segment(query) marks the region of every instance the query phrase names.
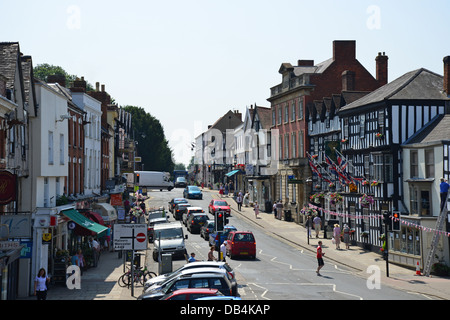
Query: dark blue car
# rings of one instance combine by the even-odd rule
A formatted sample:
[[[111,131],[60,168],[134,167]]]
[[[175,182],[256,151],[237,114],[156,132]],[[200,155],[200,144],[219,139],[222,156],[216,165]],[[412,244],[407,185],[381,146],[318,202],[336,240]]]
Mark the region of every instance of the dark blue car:
[[[202,192],[200,188],[196,186],[188,186],[184,189],[183,196],[184,198],[189,199],[202,199]]]

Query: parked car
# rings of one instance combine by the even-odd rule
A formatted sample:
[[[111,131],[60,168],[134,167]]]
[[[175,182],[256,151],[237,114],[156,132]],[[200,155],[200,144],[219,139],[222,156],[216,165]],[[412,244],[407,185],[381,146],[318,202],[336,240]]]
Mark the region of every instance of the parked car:
[[[144,292],[149,288],[154,285],[158,285],[178,275],[183,271],[199,269],[204,268],[218,268],[226,270],[227,274],[228,274],[230,279],[235,279],[235,274],[233,270],[226,262],[210,261],[195,261],[197,262],[188,263],[184,265],[178,269],[170,273],[165,274],[155,277],[148,279],[144,285]],[[196,271],[191,271],[194,272]]]
[[[177,222],[169,222],[171,223],[160,224],[154,225],[154,246],[152,254],[154,261],[158,261],[160,252],[162,254],[172,254],[173,258],[179,257],[184,259],[187,254],[184,240],[189,237],[183,233],[183,229],[181,223]]]
[[[242,300],[241,298],[236,296],[231,296],[218,295],[214,296],[206,296],[198,298],[195,300],[209,301],[222,300],[220,301],[229,300]]]
[[[187,181],[185,177],[179,177],[177,178],[176,179],[175,184],[175,188],[180,187],[185,188],[187,185]]]
[[[207,241],[209,240],[209,234],[212,232],[214,232],[214,220],[209,220],[201,227],[200,232],[200,236],[203,238]]]
[[[197,213],[204,213],[204,210],[200,207],[190,207],[183,213],[182,220],[183,223],[186,227],[187,225],[187,221],[192,214]]]
[[[188,200],[184,198],[173,198],[169,203],[169,211],[173,213],[173,211],[175,207],[178,203],[188,203]]]
[[[149,242],[153,242],[154,238],[154,227],[156,224],[165,223],[169,223],[168,216],[166,216],[164,217],[152,219],[148,221],[148,229],[147,227],[148,238]]]
[[[137,300],[156,300],[160,299],[165,295],[180,289],[195,288],[214,288],[219,290],[222,294],[236,296],[237,294],[237,284],[235,280],[230,278],[225,270],[217,268],[198,268],[200,269],[185,270],[178,275],[165,281],[160,285],[156,285],[149,288]]]
[[[209,238],[209,242],[210,246],[213,246],[214,245],[216,250],[219,250],[220,246],[228,237],[229,232],[232,231],[237,231],[237,229],[233,226],[232,226],[229,225],[224,227],[224,231],[221,233],[211,232]]]
[[[215,214],[216,211],[224,211],[228,217],[230,214],[230,207],[226,201],[224,200],[213,199],[210,203],[208,209],[211,214]]]
[[[191,207],[191,204],[187,203],[178,203],[175,207],[173,211],[173,215],[175,220],[182,220],[182,217],[185,212],[186,212],[187,208]]]
[[[203,198],[201,189],[199,187],[195,186],[188,186],[184,189],[183,193],[183,197],[187,199],[201,199]]]
[[[160,299],[161,300],[196,300],[200,298],[213,296],[214,297],[223,296],[223,295],[218,289],[206,288],[189,288],[187,289],[181,289],[167,294]]]
[[[186,226],[188,231],[192,233],[196,232],[200,233],[200,228],[207,222],[209,218],[207,214],[205,213],[194,213],[189,216],[189,217],[187,221],[187,225]]]
[[[230,231],[227,238],[226,250],[226,254],[232,259],[237,256],[243,256],[250,257],[255,260],[256,254],[256,241],[254,236],[251,231]]]

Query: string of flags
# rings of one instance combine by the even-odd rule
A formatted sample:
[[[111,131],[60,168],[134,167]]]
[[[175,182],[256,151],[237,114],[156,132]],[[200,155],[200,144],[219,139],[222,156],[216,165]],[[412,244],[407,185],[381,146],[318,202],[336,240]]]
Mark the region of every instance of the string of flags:
[[[337,217],[353,219],[384,219],[383,215],[379,214],[365,215],[358,215],[336,212],[319,207],[309,203],[309,207]],[[391,218],[396,220],[397,222],[399,219],[401,224],[413,228],[426,232],[438,233],[438,234],[443,236],[450,237],[450,232],[448,232],[427,227],[417,224],[411,222],[407,220],[401,219]]]

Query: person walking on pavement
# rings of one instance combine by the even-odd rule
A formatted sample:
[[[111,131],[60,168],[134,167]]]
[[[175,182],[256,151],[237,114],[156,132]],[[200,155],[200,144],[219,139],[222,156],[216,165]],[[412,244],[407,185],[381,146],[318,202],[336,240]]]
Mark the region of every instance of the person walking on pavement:
[[[242,193],[239,193],[236,199],[238,206],[238,210],[241,211],[243,199]]]
[[[283,218],[282,217],[283,205],[281,199],[280,199],[277,204],[276,214],[276,218],[279,219]]]
[[[350,230],[347,224],[344,224],[343,232],[344,236],[344,242],[346,246],[347,251],[349,249],[350,235]]]
[[[210,250],[208,253],[208,261],[217,261],[217,260],[214,255],[214,252],[215,248],[216,247],[212,246],[211,245]]]
[[[334,226],[333,233],[333,237],[335,245],[337,250],[340,250],[341,231],[339,224],[335,224]]]
[[[445,207],[448,195],[449,188],[450,186],[447,182],[442,176],[440,179],[441,183],[440,184],[440,193],[441,207],[440,205],[441,211],[445,208],[443,207]]]
[[[319,241],[318,244],[317,251],[317,255],[318,267],[316,271],[317,275],[320,276],[321,276],[320,271],[323,267],[324,265],[323,257],[325,254],[322,250],[322,241]]]
[[[314,227],[316,234],[316,238],[319,238],[319,234],[321,227],[321,219],[317,214],[313,220]]]
[[[259,206],[257,201],[256,200],[254,206],[255,218],[258,219],[259,213]]]
[[[46,300],[47,296],[48,285],[50,281],[50,278],[46,276],[46,272],[44,268],[41,268],[38,273],[38,274],[35,279],[34,288],[34,294],[37,298],[37,300]]]

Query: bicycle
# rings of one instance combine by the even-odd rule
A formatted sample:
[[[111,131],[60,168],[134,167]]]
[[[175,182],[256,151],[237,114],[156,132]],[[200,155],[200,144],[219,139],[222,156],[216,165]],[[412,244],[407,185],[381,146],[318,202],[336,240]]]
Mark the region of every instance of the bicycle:
[[[146,266],[143,270],[141,266],[135,270],[134,271],[134,283],[139,283],[143,286],[147,280],[153,277],[157,276],[155,272],[149,271]],[[131,269],[128,270],[128,271],[124,273],[120,278],[119,276],[118,282],[119,286],[123,287],[127,286],[128,288],[131,284]]]

